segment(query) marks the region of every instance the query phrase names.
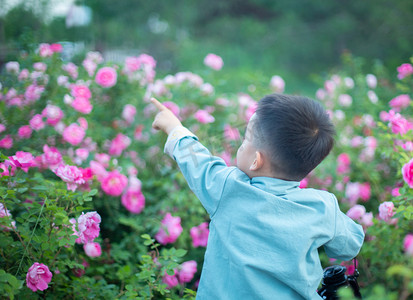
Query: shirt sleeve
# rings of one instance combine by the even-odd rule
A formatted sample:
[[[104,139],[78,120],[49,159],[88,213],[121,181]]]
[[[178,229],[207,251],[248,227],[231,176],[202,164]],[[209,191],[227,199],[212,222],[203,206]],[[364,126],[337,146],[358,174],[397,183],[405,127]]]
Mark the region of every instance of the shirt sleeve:
[[[164,151],[176,161],[189,186],[199,199],[204,207],[212,218],[219,205],[228,176],[235,168],[228,167],[222,158],[214,156],[199,142],[197,137],[186,128],[179,125],[170,133],[166,142]]]
[[[335,233],[333,238],[328,242],[324,246],[327,255],[332,258],[343,260],[350,260],[357,256],[360,250],[364,240],[364,233],[363,229],[361,225],[357,224],[350,218],[342,212],[340,211],[337,200],[334,196],[336,214],[335,219]]]

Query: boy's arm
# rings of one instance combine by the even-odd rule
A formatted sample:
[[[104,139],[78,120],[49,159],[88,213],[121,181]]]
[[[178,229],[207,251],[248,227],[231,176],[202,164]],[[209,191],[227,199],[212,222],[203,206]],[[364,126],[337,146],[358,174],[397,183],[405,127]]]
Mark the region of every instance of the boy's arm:
[[[150,99],[160,111],[155,118],[153,125],[154,129],[160,129],[169,135],[165,147],[165,152],[175,159],[189,186],[199,199],[212,218],[219,204],[227,177],[234,168],[228,168],[223,159],[213,156],[202,144],[198,142],[197,137],[181,124],[179,120],[165,107],[155,99]]]
[[[355,257],[356,257],[360,250],[364,240],[364,233],[363,229],[361,225],[357,224],[350,218],[342,212],[340,211],[337,200],[334,196],[335,205],[336,207],[335,230],[335,234],[333,238],[327,243],[324,246],[327,255],[332,258],[343,260],[350,260]]]

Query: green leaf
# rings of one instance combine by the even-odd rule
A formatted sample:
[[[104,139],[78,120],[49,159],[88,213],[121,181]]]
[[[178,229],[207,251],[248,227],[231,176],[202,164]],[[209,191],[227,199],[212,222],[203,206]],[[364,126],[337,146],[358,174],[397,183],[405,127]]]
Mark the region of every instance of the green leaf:
[[[98,190],[96,189],[92,189],[88,194],[89,196],[93,196],[97,194]]]
[[[176,256],[178,257],[182,257],[186,255],[187,251],[188,250],[182,249],[177,249],[175,253]]]

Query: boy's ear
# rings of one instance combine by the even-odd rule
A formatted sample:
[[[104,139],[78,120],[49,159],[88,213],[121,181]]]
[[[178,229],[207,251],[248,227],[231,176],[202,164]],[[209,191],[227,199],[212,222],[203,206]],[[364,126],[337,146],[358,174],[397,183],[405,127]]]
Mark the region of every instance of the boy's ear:
[[[264,163],[264,157],[262,153],[258,151],[256,151],[254,160],[249,169],[252,171],[255,171],[260,170]]]

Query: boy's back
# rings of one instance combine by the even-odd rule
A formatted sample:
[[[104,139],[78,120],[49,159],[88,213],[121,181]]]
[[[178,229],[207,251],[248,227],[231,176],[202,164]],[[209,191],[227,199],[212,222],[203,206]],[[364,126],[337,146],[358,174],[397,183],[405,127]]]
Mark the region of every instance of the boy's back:
[[[320,299],[316,290],[323,274],[318,255],[318,248],[325,244],[326,253],[331,257],[348,260],[356,256],[363,242],[364,234],[361,226],[356,224],[339,210],[336,198],[328,192],[311,189],[299,189],[299,182],[282,180],[268,177],[257,177],[250,179],[245,173],[234,167],[227,167],[222,159],[211,156],[208,150],[192,137],[185,137],[185,132],[169,140],[165,148],[176,160],[191,188],[199,198],[211,217],[210,234],[198,291],[196,299]]]

